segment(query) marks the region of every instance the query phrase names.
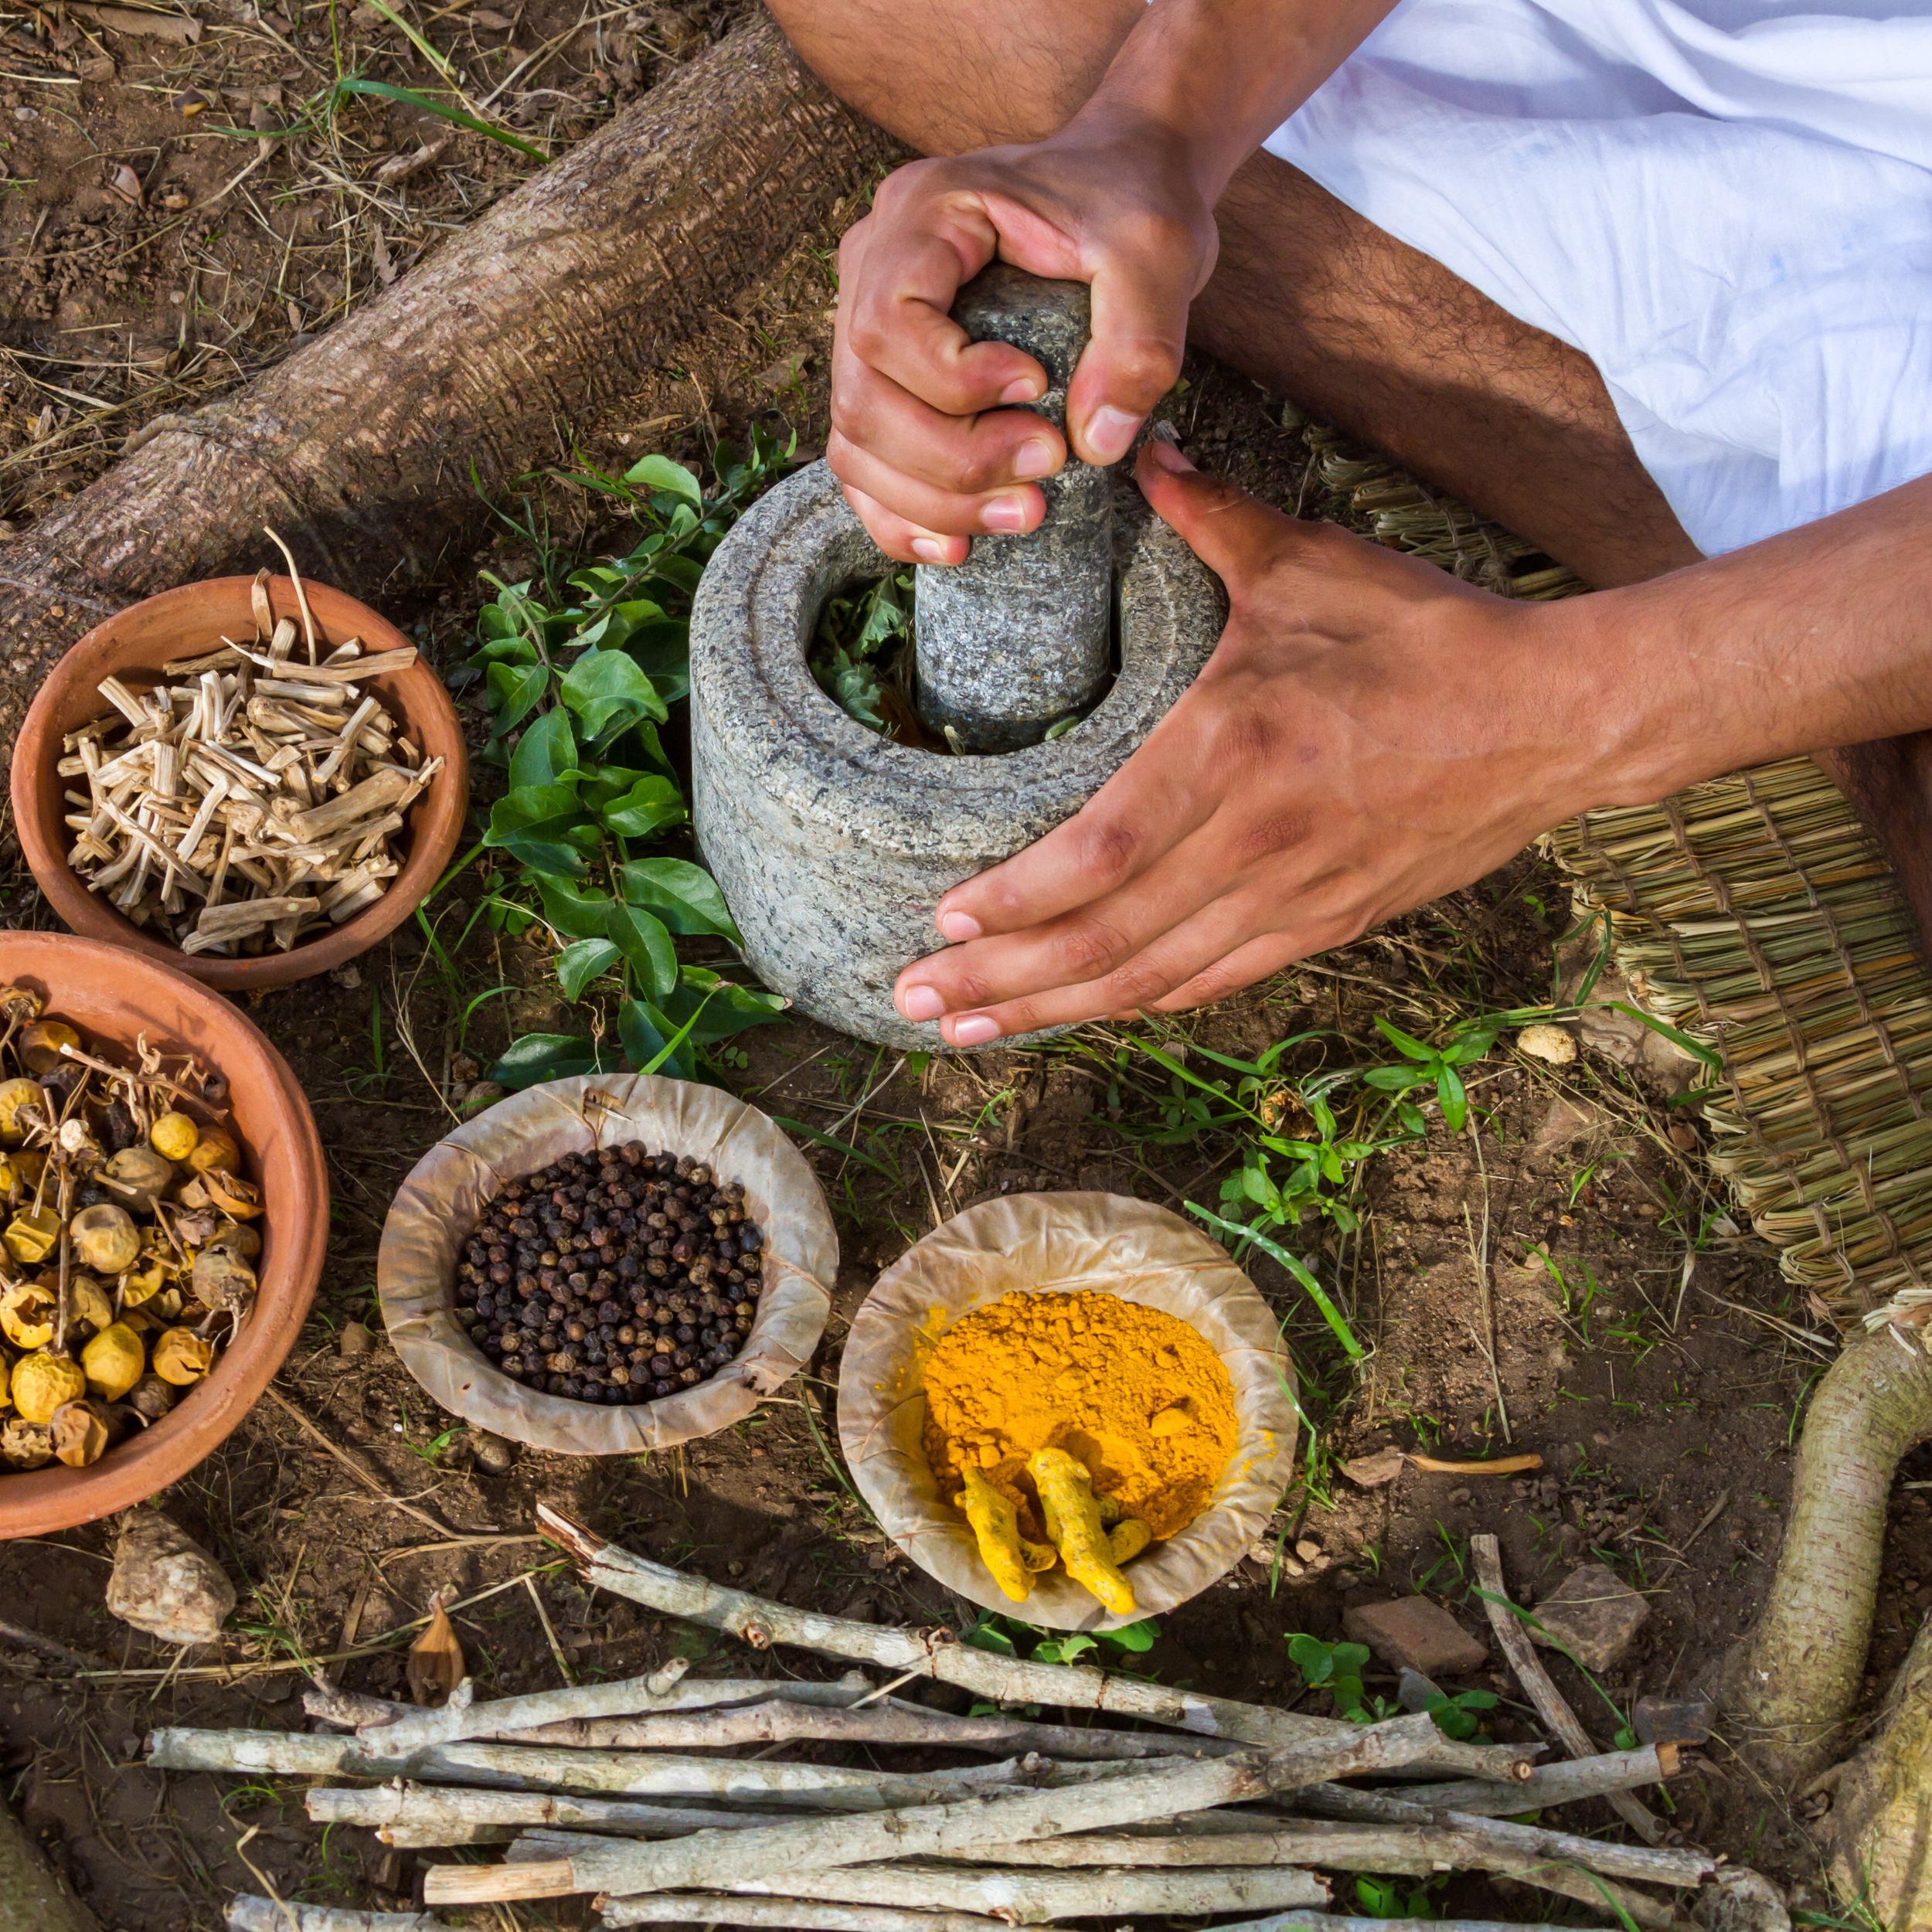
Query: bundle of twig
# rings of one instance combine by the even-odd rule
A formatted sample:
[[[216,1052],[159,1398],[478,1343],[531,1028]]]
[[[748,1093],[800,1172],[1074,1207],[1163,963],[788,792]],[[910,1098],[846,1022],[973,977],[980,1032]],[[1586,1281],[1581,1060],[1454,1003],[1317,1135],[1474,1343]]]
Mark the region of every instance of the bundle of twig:
[[[1679,1770],[1672,1747],[1596,1755],[1509,1611],[1493,1546],[1478,1550],[1498,1632],[1528,1692],[1573,1758],[1538,1770],[1539,1747],[1453,1742],[1423,1713],[1366,1726],[1336,1722],[982,1651],[938,1636],[798,1612],[648,1563],[545,1509],[539,1521],[599,1587],[764,1648],[794,1645],[875,1667],[883,1682],[853,1673],[833,1685],[656,1676],[420,1710],[325,1689],[308,1699],[311,1713],[355,1728],[350,1736],[158,1731],[149,1757],[159,1767],[386,1778],[371,1789],[325,1784],[308,1794],[311,1818],[369,1826],[393,1845],[508,1845],[503,1862],[436,1864],[425,1875],[429,1908],[594,1893],[609,1926],[678,1922],[824,1928],[825,1932],[964,1932],[1073,1917],[1267,1911],[1331,1927],[1329,1874],[1498,1872],[1588,1906],[1606,1920],[1675,1932],[1682,1922],[1669,1890],[1725,1882],[1716,1859],[1659,1844],[1656,1821],[1631,1793]],[[994,1760],[945,1770],[858,1769],[774,1759],[689,1755],[694,1750],[818,1740],[981,1753]],[[994,1704],[1039,1704],[1131,1719],[1133,1730],[998,1715],[964,1719],[889,1695],[920,1676],[959,1686]],[[1634,1845],[1506,1821],[1499,1815],[1607,1796],[1648,1843]],[[243,1932],[268,1923],[264,1901],[239,1900],[230,1923]],[[332,1932],[338,1920],[308,1922],[296,1907],[289,1932]]]
[[[291,619],[273,621],[264,572],[254,587],[257,637],[163,665],[166,682],[138,696],[114,676],[98,686],[111,710],[66,737],[59,774],[87,787],[67,790],[70,866],[134,923],[173,941],[185,954],[257,954],[271,944],[286,951],[308,933],[342,923],[381,898],[400,866],[393,848],[410,806],[443,766],[440,758],[426,760],[363,682],[415,662],[413,648],[369,654],[352,638],[321,658],[304,597],[303,629]],[[294,645],[305,634],[306,662],[294,658]]]

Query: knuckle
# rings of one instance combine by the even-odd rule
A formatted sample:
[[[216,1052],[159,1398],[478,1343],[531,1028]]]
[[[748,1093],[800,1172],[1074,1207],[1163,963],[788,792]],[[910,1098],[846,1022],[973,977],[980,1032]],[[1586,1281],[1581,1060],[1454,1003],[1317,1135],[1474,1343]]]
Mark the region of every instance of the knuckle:
[[[1223,768],[1253,775],[1270,767],[1276,757],[1275,730],[1271,719],[1244,702],[1226,708],[1217,719],[1213,735],[1215,760]]]
[[[1135,1008],[1149,1005],[1172,990],[1176,976],[1151,957],[1144,954],[1111,973],[1105,981],[1105,995],[1108,1005],[1117,1008]]]
[[[1244,865],[1276,857],[1306,842],[1311,829],[1311,816],[1305,811],[1298,810],[1269,813],[1241,827],[1233,842],[1237,861]]]
[[[1089,825],[1077,821],[1078,861],[1081,872],[1096,880],[1116,883],[1130,875],[1142,843],[1140,837],[1130,825],[1116,819],[1097,818]]]
[[[1104,921],[1083,919],[1055,937],[1051,950],[1056,967],[1067,976],[1066,983],[1077,984],[1099,978],[1113,970],[1131,949],[1124,934]]]

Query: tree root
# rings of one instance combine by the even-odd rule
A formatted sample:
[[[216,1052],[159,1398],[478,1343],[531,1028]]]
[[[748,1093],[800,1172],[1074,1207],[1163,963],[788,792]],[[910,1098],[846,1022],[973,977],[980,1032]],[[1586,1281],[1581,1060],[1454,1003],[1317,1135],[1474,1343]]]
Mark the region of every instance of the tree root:
[[[1755,1628],[1727,1657],[1719,1679],[1719,1701],[1742,1734],[1739,1741],[1774,1787],[1795,1791],[1842,1750],[1862,1680],[1879,1581],[1888,1495],[1899,1461],[1914,1444],[1932,1436],[1932,1358],[1889,1328],[1850,1344],[1825,1376],[1812,1402],[1800,1444],[1788,1523],[1770,1595]],[[1883,1728],[1840,1777],[1831,1829],[1834,1878],[1899,1932],[1932,1927],[1932,1638],[1923,1629],[1894,1688]]]

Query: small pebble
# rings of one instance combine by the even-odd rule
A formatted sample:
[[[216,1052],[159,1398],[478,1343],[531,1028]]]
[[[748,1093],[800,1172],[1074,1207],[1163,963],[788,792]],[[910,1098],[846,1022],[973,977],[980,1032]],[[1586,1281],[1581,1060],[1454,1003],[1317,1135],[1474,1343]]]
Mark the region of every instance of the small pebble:
[[[471,1428],[468,1444],[478,1469],[486,1474],[498,1477],[508,1472],[517,1456],[515,1446],[504,1437],[485,1430]]]
[[[374,1338],[369,1328],[360,1321],[352,1321],[345,1325],[338,1339],[338,1352],[344,1357],[359,1356],[369,1353],[374,1347]]]

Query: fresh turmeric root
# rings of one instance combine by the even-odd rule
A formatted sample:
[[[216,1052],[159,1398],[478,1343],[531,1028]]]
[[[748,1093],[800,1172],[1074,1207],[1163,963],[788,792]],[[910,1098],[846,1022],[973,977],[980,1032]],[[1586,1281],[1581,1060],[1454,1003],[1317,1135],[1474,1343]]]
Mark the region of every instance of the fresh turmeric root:
[[[960,1505],[976,1538],[981,1557],[1003,1593],[1013,1602],[1024,1602],[1031,1593],[1032,1573],[1051,1568],[1057,1559],[1055,1549],[1021,1537],[1014,1508],[977,1468],[968,1467],[963,1473],[964,1491]]]
[[[1034,1452],[1027,1465],[1036,1488],[1047,1532],[1071,1578],[1094,1595],[1111,1614],[1131,1615],[1138,1608],[1134,1592],[1118,1566],[1130,1555],[1137,1554],[1151,1538],[1146,1525],[1133,1518],[1121,1520],[1110,1536],[1103,1524],[1103,1502],[1094,1496],[1088,1471],[1067,1451],[1049,1447]]]

